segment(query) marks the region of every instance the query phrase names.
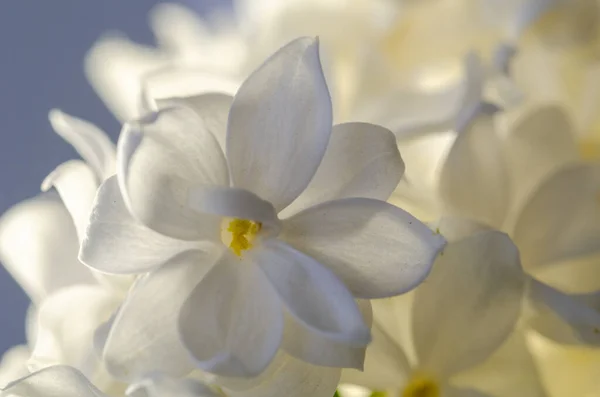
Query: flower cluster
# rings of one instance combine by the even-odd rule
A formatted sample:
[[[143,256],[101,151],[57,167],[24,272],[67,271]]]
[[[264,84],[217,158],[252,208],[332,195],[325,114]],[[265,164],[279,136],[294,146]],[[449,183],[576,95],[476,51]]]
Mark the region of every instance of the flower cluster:
[[[10,349],[0,363],[0,397],[224,397],[355,397],[588,397],[600,395],[600,126],[595,107],[600,104],[597,55],[600,36],[600,4],[595,0],[434,0],[419,2],[404,0],[236,0],[237,21],[214,17],[206,22],[181,6],[165,3],[154,10],[151,21],[159,47],[146,48],[119,36],[102,37],[87,55],[86,68],[91,83],[123,126],[116,145],[96,126],[55,109],[48,116],[53,129],[82,155],[59,166],[42,182],[42,194],[15,206],[0,218],[0,259],[33,301],[27,317],[27,344]]]

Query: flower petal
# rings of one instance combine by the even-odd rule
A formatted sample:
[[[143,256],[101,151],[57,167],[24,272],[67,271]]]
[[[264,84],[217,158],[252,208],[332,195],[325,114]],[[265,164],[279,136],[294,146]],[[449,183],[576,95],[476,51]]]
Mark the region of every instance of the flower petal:
[[[215,215],[221,217],[230,217],[253,220],[277,229],[279,228],[279,221],[272,205],[251,192],[241,189],[227,187],[209,186],[196,186],[189,189],[188,205],[192,209],[201,213]]]
[[[531,327],[544,336],[562,344],[579,344],[600,346],[600,310],[589,305],[581,298],[576,295],[569,295],[533,279],[529,289],[528,301],[533,311],[530,321]]]
[[[155,374],[145,378],[138,382],[131,384],[127,389],[125,394],[129,397],[159,397],[168,396],[191,397],[217,397],[222,396],[210,388],[194,379],[189,379],[185,378],[181,379],[172,378],[161,374]]]
[[[364,371],[358,371],[353,369],[343,370],[341,382],[363,386],[373,390],[388,390],[395,389],[409,378],[411,371],[411,367],[404,351],[376,321],[372,327],[373,341],[368,347],[365,362]]]
[[[98,182],[107,178],[116,172],[116,147],[104,131],[101,130],[96,126],[84,120],[69,115],[57,109],[52,109],[48,116],[51,124],[56,133],[73,146],[83,159],[94,171],[96,176],[99,180]]]
[[[177,256],[155,271],[139,279],[118,312],[105,344],[102,357],[109,372],[117,378],[131,381],[137,379],[142,375],[155,372],[163,372],[168,375],[183,376],[190,372],[194,367],[181,341],[177,327],[177,319],[184,302],[216,261],[214,252],[208,254],[195,251],[188,251]]]
[[[435,263],[432,273],[416,292],[413,308],[413,335],[419,363],[425,368],[449,376],[483,361],[497,348],[501,345],[512,331],[519,316],[525,285],[525,277],[520,266],[518,251],[506,234],[494,231],[480,233],[460,241],[448,244]]]
[[[333,341],[347,344],[352,347],[359,347],[366,346],[370,341],[370,332],[364,321],[356,303],[345,285],[328,269],[310,257],[280,241],[272,239],[264,242],[259,252],[252,253],[252,260],[262,269],[281,300],[291,315],[303,326],[325,338]]]
[[[37,334],[31,357],[28,364],[30,369],[37,370],[48,366],[61,364],[75,367],[92,376],[93,371],[98,363],[94,351],[92,342],[95,331],[103,322],[107,320],[120,303],[120,296],[112,293],[108,290],[99,286],[74,285],[69,287],[63,288],[46,298],[39,307],[37,323]]]
[[[250,387],[243,387],[243,382],[236,382],[237,387],[233,389],[227,388],[228,384],[224,385],[228,396],[235,397],[254,397],[275,396],[304,397],[308,396],[321,397],[331,397],[335,392],[340,376],[341,369],[316,366],[296,359],[284,353],[280,352],[273,360],[271,364],[260,378],[260,382],[255,382],[254,378],[249,383]]]
[[[281,238],[297,249],[311,256],[334,272],[347,286],[355,297],[368,299],[387,297],[400,294],[410,290],[420,283],[428,273],[437,254],[444,245],[444,239],[434,233],[418,220],[403,210],[382,201],[363,198],[349,198],[324,203],[308,209],[284,221]]]
[[[227,138],[227,156],[234,186],[252,191],[262,198],[272,203],[278,211],[286,207],[306,188],[316,171],[324,155],[330,137],[332,125],[332,105],[320,64],[318,40],[310,38],[300,38],[282,48],[270,58],[243,83],[234,99],[229,116]]]
[[[513,333],[505,342],[488,360],[470,370],[462,372],[457,376],[453,376],[452,381],[454,385],[466,387],[474,387],[493,396],[530,397],[546,397],[546,393],[536,365],[525,340],[524,329],[517,327]]]
[[[284,217],[325,201],[349,197],[364,197],[382,200],[387,200],[397,186],[404,172],[405,167],[397,147],[395,136],[389,130],[376,125],[364,123],[347,123],[334,126],[329,143],[323,159],[317,171],[308,186],[296,200],[282,212],[280,216]]]
[[[202,239],[204,224],[213,222],[210,216],[203,216],[187,207],[187,190],[192,185],[206,185],[229,186],[228,171],[224,156],[215,137],[211,134],[198,116],[191,109],[181,108],[167,108],[140,121],[125,125],[118,143],[118,179],[127,205],[132,214],[143,223],[163,234],[176,238],[191,240]]]
[[[278,350],[283,334],[283,311],[277,295],[262,272],[254,265],[245,260],[241,260],[226,252],[190,295],[183,307],[179,320],[181,338],[195,361],[197,367],[205,371],[224,376],[251,377],[260,374],[269,364]]]
[[[341,368],[355,368],[359,370],[363,369],[365,357],[365,347],[350,347],[345,344],[333,341],[313,332],[286,313],[284,333],[282,347],[286,352],[294,357],[306,362],[316,365]],[[366,300],[358,300],[357,303],[365,324],[370,327],[372,320],[372,310],[370,301]]]
[[[70,214],[75,224],[78,237],[80,241],[84,238],[86,229],[88,224],[92,207],[98,186],[98,178],[87,164],[78,160],[71,160],[60,165],[50,174],[46,178],[42,184],[42,191],[46,191],[53,187],[56,189]]]
[[[105,397],[106,395],[99,390],[78,370],[72,367],[66,366],[52,366],[26,376],[10,384],[0,392],[0,396],[5,397],[9,396],[28,397],[55,397],[59,396],[70,397]]]
[[[497,227],[501,227],[508,209],[508,175],[499,138],[496,134],[493,124],[493,115],[497,109],[490,105],[480,105],[461,115],[464,120],[460,122],[465,127],[459,127],[460,133],[450,151],[441,172],[439,184],[440,194],[445,202],[447,214],[468,218]]]
[[[485,71],[480,58],[473,52],[466,55],[463,60],[463,79],[452,85],[445,84],[442,88],[436,87],[436,91],[428,92],[409,90],[397,90],[384,100],[385,106],[378,102],[372,104],[366,103],[361,106],[364,115],[361,119],[384,125],[389,128],[396,135],[399,140],[407,141],[413,138],[421,138],[427,134],[443,132],[452,129],[456,122],[457,117],[462,109],[469,108],[480,102],[482,97]],[[432,87],[427,87],[430,91]]]
[[[160,234],[150,229],[133,218],[125,206],[117,180],[117,176],[112,176],[101,185],[97,195],[89,226],[82,244],[79,256],[80,260],[87,265],[99,271],[118,274],[141,273],[160,267],[165,262],[179,253],[184,251],[201,248],[200,243],[177,240]],[[218,227],[214,228],[214,239],[218,238]]]
[[[2,356],[0,363],[0,389],[4,389],[7,385],[17,379],[27,375],[30,373],[26,365],[27,361],[30,356],[30,348],[26,345],[17,345],[8,349]]]
[[[63,287],[75,284],[95,284],[96,282],[91,272],[77,260],[77,253],[79,245],[72,219],[59,198],[54,194],[44,194],[18,204],[5,213],[0,220],[0,261],[27,293],[34,302],[39,302],[46,296]]]
[[[142,92],[142,81],[145,74],[163,67],[168,64],[168,57],[153,48],[136,44],[122,35],[112,34],[100,38],[86,54],[85,65],[86,76],[102,100],[120,121],[129,121],[143,115],[140,99]]]
[[[523,208],[517,220],[513,234],[515,243],[519,246],[525,267],[530,268],[572,258],[580,257],[598,252],[600,237],[600,167],[595,164],[574,164],[560,169],[544,182]]]
[[[197,95],[189,97],[185,97],[169,98],[157,100],[159,108],[163,108],[169,106],[181,106],[190,108],[199,116],[207,130],[211,132],[218,142],[224,153],[226,146],[227,121],[233,98],[230,94],[212,93]]]
[[[561,167],[576,160],[578,155],[574,137],[574,128],[565,111],[557,105],[545,105],[537,108],[527,113],[512,127],[506,140],[507,163],[510,167],[513,190],[513,195],[515,202],[511,205],[518,206],[524,204],[529,195],[533,193],[543,180]]]

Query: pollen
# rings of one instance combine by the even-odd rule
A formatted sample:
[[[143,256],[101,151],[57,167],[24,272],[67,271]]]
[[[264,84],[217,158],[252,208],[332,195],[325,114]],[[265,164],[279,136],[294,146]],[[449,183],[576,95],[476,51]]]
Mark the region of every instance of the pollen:
[[[440,386],[436,380],[428,376],[421,375],[417,375],[412,377],[412,378],[402,391],[401,397],[440,397],[441,393]]]
[[[252,248],[256,236],[260,231],[262,227],[261,223],[243,219],[234,218],[234,219],[228,221],[227,227],[223,236],[223,241],[236,255],[240,257],[242,256],[242,252]]]

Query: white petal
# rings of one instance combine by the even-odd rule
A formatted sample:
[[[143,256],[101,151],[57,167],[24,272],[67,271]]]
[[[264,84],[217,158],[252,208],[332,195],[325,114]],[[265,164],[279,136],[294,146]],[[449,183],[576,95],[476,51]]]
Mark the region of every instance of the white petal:
[[[234,186],[246,189],[271,202],[278,211],[285,208],[307,187],[323,157],[330,137],[332,125],[332,106],[319,59],[318,40],[309,38],[302,38],[294,41],[281,49],[270,58],[243,83],[235,97],[230,111],[227,135],[227,156],[231,171]]]
[[[86,237],[82,243],[79,257],[82,262],[91,267],[100,271],[119,274],[142,273],[159,267],[169,259],[184,251],[201,248],[201,244],[178,240],[162,235],[150,229],[133,218],[125,206],[118,184],[116,175],[106,180],[98,191]],[[214,228],[214,239],[218,238],[218,228]]]
[[[282,212],[280,216],[284,217],[325,201],[349,197],[364,197],[382,200],[387,200],[398,184],[404,172],[404,164],[398,151],[395,136],[388,130],[380,126],[363,123],[346,123],[334,126],[325,155],[316,173],[308,186],[296,200]]]
[[[193,379],[186,379],[188,378],[178,379],[169,377],[162,374],[154,374],[150,377],[144,378],[142,381],[131,384],[126,391],[127,397],[163,397],[168,396],[191,397],[218,397],[222,396],[207,386]]]
[[[0,396],[37,397],[103,397],[107,396],[99,390],[79,371],[73,367],[63,366],[52,366],[31,374],[12,383],[0,392]]]
[[[405,353],[402,349],[384,329],[376,322],[375,322],[372,328],[373,340],[372,344],[368,346],[364,367],[364,371],[350,370],[343,370],[341,382],[363,386],[373,390],[384,390],[395,389],[409,378],[411,371],[411,367]]]
[[[60,364],[73,366],[91,375],[97,364],[97,359],[94,354],[93,337],[97,328],[108,319],[120,303],[121,299],[119,295],[115,295],[109,291],[99,286],[74,285],[70,287],[63,288],[45,299],[39,307],[37,323],[37,335],[29,363],[30,369],[38,369],[52,365]]]
[[[45,194],[16,205],[4,214],[0,220],[0,260],[6,268],[28,294],[33,301],[37,302],[49,294],[65,286],[76,284],[95,284],[96,282],[91,272],[77,260],[77,253],[79,245],[75,229],[71,217],[58,197],[54,194]]]
[[[435,230],[441,234],[449,242],[453,242],[458,241],[480,232],[493,230],[487,226],[469,219],[456,217],[443,217],[436,223]]]
[[[127,206],[135,217],[156,231],[172,237],[190,240],[201,239],[205,224],[211,222],[210,216],[203,216],[187,208],[187,189],[193,185],[208,185],[229,186],[228,171],[224,156],[215,137],[210,133],[196,114],[188,108],[168,108],[150,116],[143,120],[125,125],[118,143],[118,178]]]
[[[399,208],[378,200],[358,198],[351,198],[327,202],[308,209],[284,221],[281,238],[299,250],[309,255],[333,271],[348,287],[356,298],[381,298],[400,294],[412,289],[422,281],[428,273],[437,254],[444,245],[444,239],[433,232],[411,215]]]
[[[239,87],[241,82],[237,76],[229,76],[221,70],[215,71],[204,70],[200,65],[187,65],[181,64],[170,65],[153,71],[143,76],[142,83],[145,96],[143,100],[148,108],[148,109],[155,110],[162,108],[165,102],[170,102],[170,99],[177,98],[193,97],[199,95],[220,95],[233,96]]]
[[[235,397],[254,397],[275,396],[304,397],[308,396],[315,397],[331,397],[335,392],[341,372],[339,368],[330,368],[317,366],[309,364],[294,358],[283,353],[279,353],[265,372],[265,376],[261,376],[261,380],[258,384],[251,382],[254,387],[246,388],[242,388],[238,383],[238,388],[232,390],[225,388],[228,396]]]
[[[562,344],[580,344],[600,346],[600,310],[591,306],[584,300],[575,295],[566,294],[536,280],[532,279],[529,291],[528,301],[534,313],[530,319],[531,326],[541,334]]]
[[[19,378],[29,374],[26,364],[30,356],[30,348],[26,345],[17,345],[8,349],[2,356],[0,363],[0,389],[5,388],[7,384]]]
[[[533,277],[561,291],[571,294],[583,294],[596,291],[600,291],[600,253],[596,254],[574,259],[570,258],[564,261],[554,263],[550,266],[536,268],[529,272]]]
[[[207,214],[216,215],[220,217],[232,217],[242,219],[248,219],[261,222],[263,226],[267,225],[272,229],[280,229],[279,221],[272,205],[251,192],[241,189],[227,187],[209,186],[196,186],[189,189],[188,204],[190,208],[203,214]]]
[[[196,113],[201,119],[205,127],[214,135],[222,149],[225,153],[226,143],[227,121],[233,98],[231,95],[219,93],[209,93],[188,97],[180,97],[157,100],[159,107],[172,106],[174,105],[188,107]]]
[[[50,174],[46,178],[42,184],[42,191],[46,191],[53,187],[56,189],[74,221],[79,240],[81,241],[85,235],[86,228],[89,221],[90,214],[98,185],[98,178],[87,164],[78,160],[71,160],[60,165]]]
[[[350,347],[345,344],[336,342],[326,338],[310,330],[301,324],[286,312],[284,334],[282,348],[290,355],[301,360],[312,364],[330,367],[363,369],[365,357],[365,347]],[[361,312],[365,324],[370,328],[372,321],[372,310],[370,301],[366,300],[357,300],[358,307]]]
[[[144,75],[167,64],[168,60],[165,54],[159,53],[156,49],[135,44],[124,36],[111,34],[100,38],[86,54],[85,65],[86,76],[100,97],[118,119],[122,121],[128,121],[139,117],[143,114],[140,100],[142,93],[142,80]]]
[[[181,308],[193,289],[196,287],[215,261],[215,256],[191,251],[177,256],[157,270],[140,279],[134,286],[115,318],[103,351],[103,358],[110,373],[117,378],[132,381],[145,373],[160,372],[174,376],[181,376],[190,372],[194,367],[184,346],[182,345],[177,327],[177,321]]]
[[[517,249],[506,235],[495,231],[480,233],[460,241],[448,244],[436,261],[432,273],[416,292],[413,308],[413,335],[419,363],[423,368],[429,368],[435,373],[451,375],[481,362],[500,346],[512,331],[519,316],[525,285],[525,277],[521,269]]]
[[[494,396],[529,397],[546,397],[546,393],[535,363],[526,343],[523,329],[517,328],[505,342],[488,360],[470,370],[462,372],[456,376],[452,376],[452,384],[464,387],[473,387]]]
[[[578,164],[564,167],[548,178],[532,196],[521,212],[516,223],[513,234],[515,243],[519,246],[524,264],[527,268],[594,253],[598,253],[600,236],[600,215],[598,197],[600,190],[600,166],[593,164]]]
[[[283,310],[276,293],[262,272],[254,265],[246,260],[240,259],[226,252],[190,295],[183,308],[179,320],[180,331],[183,341],[195,360],[196,366],[205,371],[224,376],[251,377],[260,374],[269,364],[278,350],[283,335]]]
[[[393,106],[383,106],[378,102],[374,104],[375,109],[369,109],[372,116],[365,119],[388,126],[399,140],[406,140],[431,133],[437,133],[452,129],[461,110],[472,107],[481,100],[484,80],[484,69],[480,58],[474,53],[469,53],[463,59],[463,79],[458,84],[431,92],[418,92],[404,91],[396,92],[385,100],[386,105],[393,104]]]
[[[440,194],[444,200],[448,214],[472,219],[489,225],[498,227],[502,226],[508,207],[508,175],[499,138],[496,134],[493,123],[493,115],[496,109],[486,105],[483,105],[470,109],[470,116],[462,115],[466,121],[449,153],[440,175]]]
[[[271,284],[277,292],[284,305],[293,317],[303,326],[325,338],[336,342],[345,343],[353,347],[362,347],[370,342],[370,333],[351,294],[343,283],[328,269],[310,257],[298,251],[281,241],[273,239],[265,241],[258,252],[252,254],[252,259],[264,272]]]
[[[82,158],[94,171],[97,178],[103,180],[116,173],[116,148],[105,132],[101,130],[96,126],[84,120],[69,115],[57,109],[52,109],[49,113],[49,120],[54,130],[58,134],[75,148]]]
[[[570,121],[566,112],[556,105],[547,105],[528,112],[512,127],[506,140],[507,163],[510,167],[512,181],[514,202],[512,206],[518,206],[523,204],[530,194],[534,192],[541,182],[559,168],[577,159],[578,154],[574,138],[574,127]]]

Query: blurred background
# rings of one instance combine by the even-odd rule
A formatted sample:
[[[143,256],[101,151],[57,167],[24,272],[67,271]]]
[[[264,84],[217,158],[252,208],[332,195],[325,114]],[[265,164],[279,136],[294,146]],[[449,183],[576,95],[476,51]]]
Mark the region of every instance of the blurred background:
[[[89,1],[55,0],[49,1],[27,0],[9,0],[0,3],[0,44],[1,56],[0,93],[0,143],[0,213],[3,213],[16,203],[39,193],[42,180],[58,165],[66,160],[78,157],[74,150],[52,131],[46,115],[50,109],[57,108],[97,124],[115,140],[119,131],[119,124],[95,94],[84,75],[83,64],[85,53],[100,36],[110,30],[121,31],[134,41],[145,44],[155,44],[147,22],[148,11],[160,1],[148,0],[136,2],[117,0]],[[3,319],[0,328],[0,355],[13,345],[24,342],[24,320],[29,299],[2,266],[0,268],[0,315]],[[182,3],[201,14],[230,6],[230,0],[181,0]]]

